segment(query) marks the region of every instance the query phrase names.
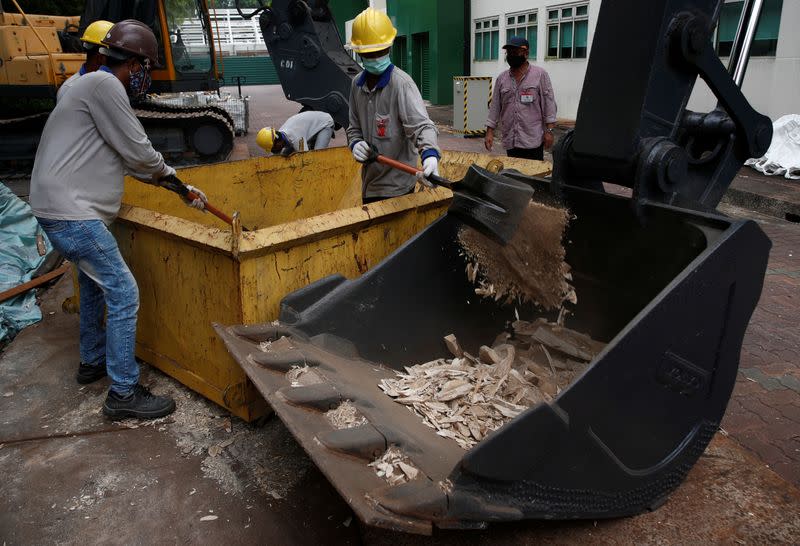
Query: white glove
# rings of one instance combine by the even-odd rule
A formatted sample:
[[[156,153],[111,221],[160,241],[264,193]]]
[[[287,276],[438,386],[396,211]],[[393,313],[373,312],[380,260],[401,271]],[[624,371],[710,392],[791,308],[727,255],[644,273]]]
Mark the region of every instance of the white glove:
[[[369,145],[365,141],[361,140],[354,145],[352,149],[352,153],[356,161],[363,163],[367,162],[370,156],[371,150]]]
[[[193,200],[185,199],[184,198],[184,202],[189,206],[201,210],[205,213],[205,205],[208,201],[206,195],[202,191],[195,187],[187,184],[186,187],[190,192],[192,192],[198,196],[198,198]]]
[[[151,181],[152,185],[161,186],[161,180],[168,177],[177,175],[175,169],[168,165],[165,165],[163,170],[159,173],[152,175]]]
[[[423,172],[418,172],[417,176],[418,180],[424,185],[430,188],[436,186],[427,179],[428,176],[433,175],[439,176],[438,163],[438,158],[435,156],[429,156],[423,160]]]

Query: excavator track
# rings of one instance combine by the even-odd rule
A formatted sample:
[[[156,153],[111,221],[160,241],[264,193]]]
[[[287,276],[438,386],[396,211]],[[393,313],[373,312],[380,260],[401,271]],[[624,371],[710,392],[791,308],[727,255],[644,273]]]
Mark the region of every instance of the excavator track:
[[[25,176],[29,174],[32,168],[39,139],[50,112],[42,112],[25,116],[7,119],[0,119],[0,139],[4,143],[0,148],[0,175],[4,178]]]
[[[136,115],[142,123],[155,148],[162,153],[170,163],[178,166],[200,163],[211,163],[226,160],[232,150],[235,133],[233,120],[229,113],[220,107],[212,106],[175,106],[148,100],[134,105]]]
[[[233,147],[234,135],[234,122],[229,113],[220,107],[212,106],[174,106],[147,100],[136,103],[134,110],[144,127],[155,149],[162,153],[169,165],[180,166],[218,162],[227,159]],[[0,139],[4,143],[0,148],[0,176],[4,179],[30,176],[38,142],[50,112],[43,112],[26,116],[0,120]]]

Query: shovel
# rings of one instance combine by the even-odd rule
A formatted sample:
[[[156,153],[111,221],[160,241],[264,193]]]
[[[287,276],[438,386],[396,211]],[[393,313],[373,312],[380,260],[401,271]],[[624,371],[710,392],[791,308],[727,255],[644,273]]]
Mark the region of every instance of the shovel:
[[[448,211],[465,223],[504,245],[509,242],[518,228],[525,210],[533,194],[533,188],[523,182],[490,172],[473,164],[469,169],[461,181],[449,181],[437,175],[431,175],[425,178],[434,184],[449,188],[454,194],[454,199]],[[416,176],[422,172],[416,168],[379,154],[373,145],[371,160]]]

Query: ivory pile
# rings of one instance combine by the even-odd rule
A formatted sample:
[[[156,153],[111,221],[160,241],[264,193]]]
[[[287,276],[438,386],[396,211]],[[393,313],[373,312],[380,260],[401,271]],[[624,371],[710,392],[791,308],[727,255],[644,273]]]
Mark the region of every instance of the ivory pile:
[[[496,341],[494,347],[482,346],[477,357],[463,351],[455,335],[446,336],[445,341],[454,358],[437,360],[405,368],[406,373],[398,373],[396,378],[383,379],[378,386],[397,402],[405,405],[441,436],[455,440],[463,449],[469,449],[489,434],[530,407],[551,401],[589,366],[590,362],[605,346],[585,335],[540,319],[534,322],[516,321],[513,325],[513,334],[503,333]]]

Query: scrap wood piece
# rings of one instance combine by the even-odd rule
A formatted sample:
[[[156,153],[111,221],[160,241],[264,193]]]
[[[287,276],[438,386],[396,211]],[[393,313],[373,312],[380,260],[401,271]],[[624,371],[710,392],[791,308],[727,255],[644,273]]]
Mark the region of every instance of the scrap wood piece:
[[[65,261],[59,268],[39,276],[31,280],[4,291],[0,293],[0,302],[2,302],[48,282],[60,276],[70,270],[71,266],[70,262]]]

